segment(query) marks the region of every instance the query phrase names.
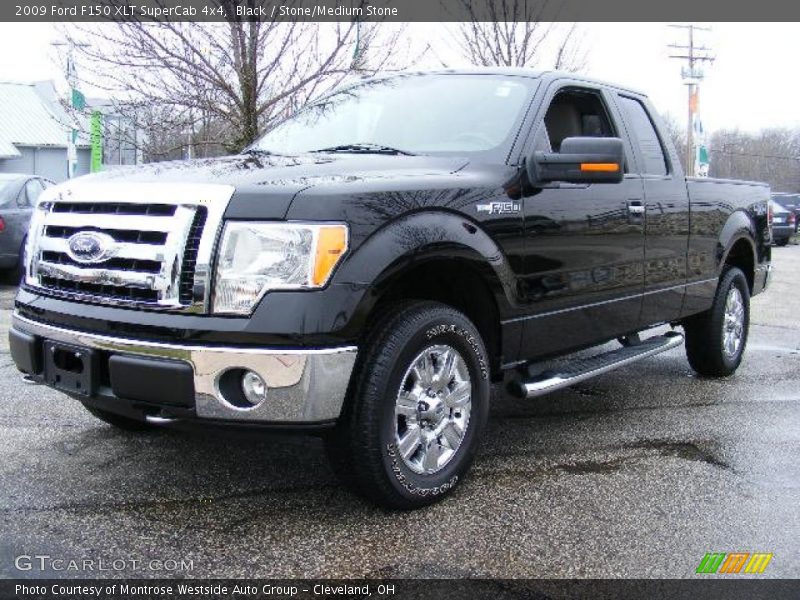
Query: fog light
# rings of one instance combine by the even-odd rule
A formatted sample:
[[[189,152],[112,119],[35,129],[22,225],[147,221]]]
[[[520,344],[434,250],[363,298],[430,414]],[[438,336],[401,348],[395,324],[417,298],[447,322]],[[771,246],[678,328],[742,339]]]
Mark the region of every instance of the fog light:
[[[258,405],[266,399],[267,389],[267,385],[261,376],[253,371],[246,371],[242,378],[242,390],[247,401],[252,405]]]

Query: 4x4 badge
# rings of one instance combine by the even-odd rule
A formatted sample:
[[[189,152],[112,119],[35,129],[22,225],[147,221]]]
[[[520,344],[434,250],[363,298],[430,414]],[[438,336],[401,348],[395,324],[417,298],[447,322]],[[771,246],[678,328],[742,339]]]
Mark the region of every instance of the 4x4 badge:
[[[492,202],[485,204],[480,204],[476,205],[477,211],[479,213],[487,213],[491,215],[508,214],[520,213],[520,205],[518,202],[508,201],[503,201],[501,202]]]

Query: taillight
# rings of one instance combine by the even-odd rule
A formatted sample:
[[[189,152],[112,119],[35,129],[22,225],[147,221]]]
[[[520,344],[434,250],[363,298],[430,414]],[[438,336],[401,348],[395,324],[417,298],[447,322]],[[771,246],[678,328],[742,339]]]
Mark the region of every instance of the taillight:
[[[788,224],[792,225],[794,224],[796,220],[796,216],[794,213],[790,213],[788,217]]]
[[[3,232],[5,229],[5,222],[3,218],[1,216],[0,219],[0,232]]]
[[[768,205],[768,225],[772,227],[773,221],[773,214],[772,205],[770,202]]]

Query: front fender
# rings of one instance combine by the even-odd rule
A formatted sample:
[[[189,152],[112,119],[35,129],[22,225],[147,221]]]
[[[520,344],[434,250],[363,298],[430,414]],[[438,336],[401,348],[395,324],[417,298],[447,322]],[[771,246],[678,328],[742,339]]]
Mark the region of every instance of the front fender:
[[[419,212],[406,215],[391,222],[377,231],[363,242],[344,262],[335,277],[336,283],[363,284],[378,288],[398,273],[413,265],[429,260],[443,257],[467,261],[490,282],[500,286],[510,305],[514,303],[515,276],[503,251],[485,231],[475,223],[458,214],[440,210]]]

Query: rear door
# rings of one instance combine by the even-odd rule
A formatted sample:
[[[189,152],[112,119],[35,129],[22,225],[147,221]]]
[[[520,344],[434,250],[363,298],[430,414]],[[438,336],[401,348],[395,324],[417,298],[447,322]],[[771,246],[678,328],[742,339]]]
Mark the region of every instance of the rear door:
[[[560,183],[535,185],[524,199],[525,251],[525,270],[524,285],[530,316],[526,318],[521,354],[527,359],[601,342],[632,331],[638,326],[643,292],[644,224],[640,214],[644,202],[642,177],[626,175],[621,183],[583,185]],[[552,83],[534,126],[532,147],[526,150],[559,151],[562,140],[573,136],[626,137],[614,104],[602,87],[562,80]],[[632,150],[626,141],[626,162],[632,162]]]
[[[681,314],[687,278],[687,258],[689,227],[689,201],[685,178],[680,166],[670,158],[665,141],[661,138],[658,118],[646,99],[640,96],[618,93],[615,97],[636,157],[631,169],[631,176],[640,178],[644,189],[645,205],[645,294],[642,308],[641,323],[643,327],[677,319]]]

